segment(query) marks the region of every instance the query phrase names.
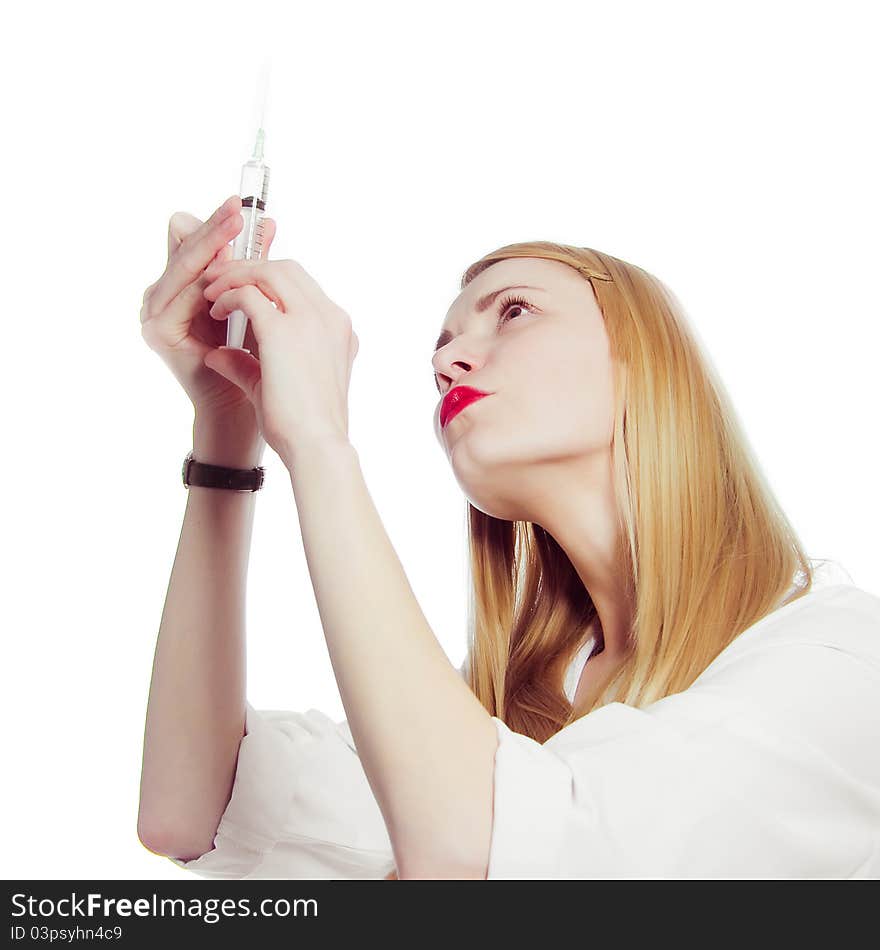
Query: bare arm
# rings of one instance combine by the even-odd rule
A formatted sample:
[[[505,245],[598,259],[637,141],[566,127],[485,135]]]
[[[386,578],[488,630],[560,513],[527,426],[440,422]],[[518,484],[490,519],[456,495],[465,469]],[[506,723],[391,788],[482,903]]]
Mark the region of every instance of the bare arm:
[[[245,614],[246,581],[256,494],[190,486],[183,524],[161,619],[153,666],[146,717],[137,834],[148,849],[188,860],[211,849],[216,828],[230,798],[241,740],[245,732],[246,667]],[[199,461],[247,469],[260,463],[265,443],[255,424],[241,423],[234,417],[204,417],[196,413],[193,429],[193,456]]]
[[[400,878],[484,879],[487,873],[493,820],[494,760],[499,738],[490,716],[451,663],[422,612],[369,493],[356,450],[349,441],[300,443],[285,459],[291,478],[306,556],[329,653],[354,742],[388,830]]]

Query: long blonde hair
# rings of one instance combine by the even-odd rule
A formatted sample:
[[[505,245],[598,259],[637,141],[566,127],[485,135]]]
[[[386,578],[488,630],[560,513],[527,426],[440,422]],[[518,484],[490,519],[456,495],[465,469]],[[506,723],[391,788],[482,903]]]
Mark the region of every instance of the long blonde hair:
[[[639,708],[688,688],[713,659],[744,630],[777,607],[794,584],[793,601],[808,592],[813,581],[810,561],[759,468],[716,371],[688,325],[681,305],[661,281],[641,268],[593,249],[540,241],[502,246],[471,265],[462,276],[462,288],[494,262],[517,257],[543,258],[568,264],[590,283],[603,317],[615,366],[615,401],[611,464],[623,542],[618,566],[622,586],[632,598],[634,617],[625,661],[585,714],[613,700]],[[542,742],[578,718],[563,690],[563,676],[596,612],[593,603],[568,557],[550,534],[537,524],[493,518],[466,502],[470,582],[466,675],[471,689],[489,713],[503,720],[512,729]]]

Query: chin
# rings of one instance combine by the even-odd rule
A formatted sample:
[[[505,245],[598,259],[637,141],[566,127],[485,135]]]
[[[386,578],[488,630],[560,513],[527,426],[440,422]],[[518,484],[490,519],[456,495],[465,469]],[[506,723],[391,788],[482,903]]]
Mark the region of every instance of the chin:
[[[524,469],[530,467],[534,462],[510,459],[509,452],[492,451],[483,445],[468,444],[466,440],[459,440],[450,450],[450,462],[457,481],[463,493],[472,506],[488,516],[503,520],[528,520],[520,495],[523,485]]]

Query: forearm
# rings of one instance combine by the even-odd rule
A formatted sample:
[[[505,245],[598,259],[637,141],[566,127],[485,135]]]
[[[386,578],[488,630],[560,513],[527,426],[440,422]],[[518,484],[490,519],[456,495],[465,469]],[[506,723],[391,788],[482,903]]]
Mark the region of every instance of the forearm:
[[[450,662],[423,615],[368,492],[355,449],[347,441],[300,450],[289,466],[307,561],[329,651],[347,718],[366,774],[386,822],[401,877],[435,876],[435,872],[449,871],[449,876],[471,876],[490,849],[493,768],[498,736],[491,719]]]
[[[210,849],[217,825],[230,797],[245,718],[245,611],[246,579],[256,494],[190,486],[182,528],[162,614],[154,658],[145,729],[138,824],[139,837],[156,850],[171,849],[199,854]],[[193,455],[198,461],[247,468],[258,465],[265,445],[258,431],[235,425],[234,419],[207,419],[196,417],[193,428]]]

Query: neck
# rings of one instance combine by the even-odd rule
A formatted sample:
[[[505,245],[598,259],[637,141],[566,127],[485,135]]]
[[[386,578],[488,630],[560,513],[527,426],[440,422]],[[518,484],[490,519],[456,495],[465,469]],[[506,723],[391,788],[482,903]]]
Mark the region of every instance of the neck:
[[[597,616],[589,629],[599,639],[603,658],[610,664],[623,660],[631,650],[630,636],[634,615],[634,604],[626,577],[621,573],[623,536],[620,528],[610,471],[610,458],[607,464],[595,465],[593,471],[578,470],[575,477],[571,477],[543,497],[551,500],[540,513],[542,517],[532,519],[550,533],[567,555],[596,608]]]

